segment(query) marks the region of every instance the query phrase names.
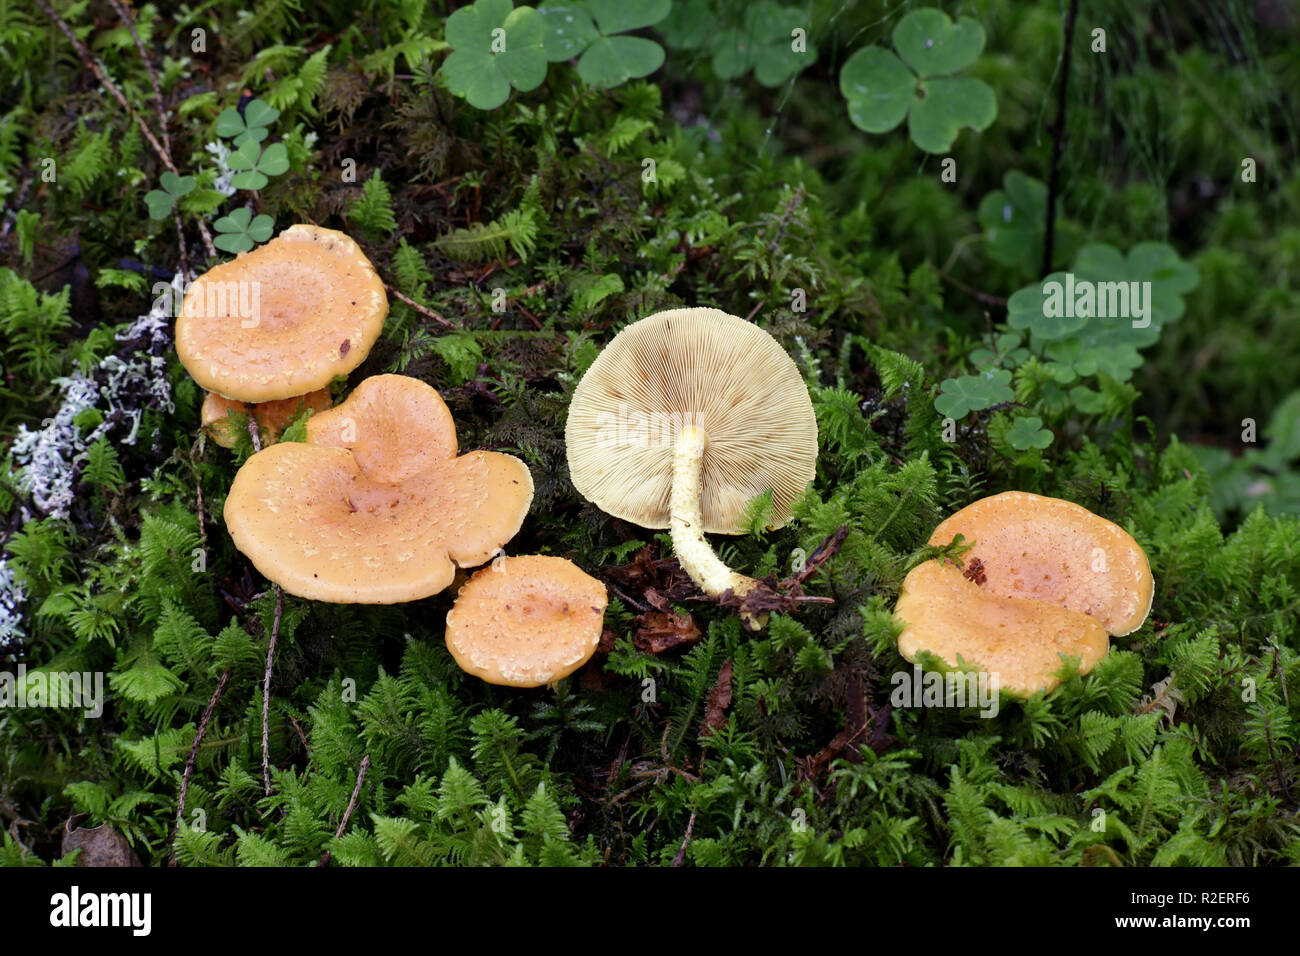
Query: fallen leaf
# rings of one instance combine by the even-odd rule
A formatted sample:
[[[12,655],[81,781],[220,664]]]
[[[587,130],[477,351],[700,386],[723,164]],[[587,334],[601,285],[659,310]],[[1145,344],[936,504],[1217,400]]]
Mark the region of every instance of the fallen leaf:
[[[733,693],[732,683],[733,669],[732,659],[728,659],[721,666],[717,680],[708,693],[706,701],[706,712],[699,731],[699,737],[707,736],[722,728],[726,722],[726,711],[731,704]]]

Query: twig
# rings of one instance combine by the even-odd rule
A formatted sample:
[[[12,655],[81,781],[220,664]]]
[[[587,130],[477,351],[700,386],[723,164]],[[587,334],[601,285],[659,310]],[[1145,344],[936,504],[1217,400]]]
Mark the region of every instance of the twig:
[[[685,854],[692,837],[693,828],[696,818],[696,811],[692,810],[688,823],[684,839],[673,861],[673,866],[678,867],[682,866],[685,860]]]
[[[335,834],[336,839],[342,838],[356,806],[368,770],[370,766],[370,757],[366,753],[361,761],[355,786],[344,814]],[[317,866],[324,867],[330,862],[331,854],[327,849],[318,860]]]
[[[167,169],[179,176],[179,171],[172,160],[169,150],[165,149],[116,85],[67,23],[52,7],[47,0],[35,0],[36,4],[59,28],[69,40],[82,64],[93,73],[100,83],[115,98],[137,125],[146,141]],[[198,227],[209,257],[216,258],[217,252],[204,222],[199,219]]]
[[[807,560],[803,569],[779,585],[782,590],[790,590],[792,585],[803,585],[833,556],[839,551],[849,532],[849,525],[845,524],[841,526],[818,546]]]
[[[949,275],[945,270],[935,270],[940,278],[973,297],[978,301],[987,305],[1005,309],[1007,304],[1007,300],[981,291]]]
[[[171,145],[167,128],[167,119],[164,100],[159,81],[146,49],[137,31],[134,21],[124,6],[117,0],[108,0],[129,30],[134,40],[148,74],[154,94],[160,122],[161,143],[169,156],[171,153]]]
[[[443,317],[405,295],[384,281],[385,289],[395,297],[426,317],[434,320],[446,328],[455,328],[454,324],[450,322]]]
[[[1062,154],[1066,120],[1068,82],[1072,50],[1072,43],[1079,6],[1078,0],[1070,0],[1065,27],[1060,84],[1058,92],[1058,107],[1056,119],[1052,128],[1053,144],[1048,184],[1046,221],[1042,275],[1048,275],[1052,272],[1056,207],[1059,184],[1059,162]]]
[[[203,714],[185,764],[179,792],[177,812],[169,843],[170,847],[169,866],[177,866],[175,840],[182,825],[190,778],[194,768],[198,751],[205,735],[216,706],[231,676],[231,669],[227,668],[222,674]]]
[[[275,585],[276,602],[273,623],[268,648],[263,686],[262,719],[262,769],[265,795],[269,796],[271,792],[269,753],[269,710],[270,688],[274,655],[283,612],[284,601],[283,592],[279,585]]]

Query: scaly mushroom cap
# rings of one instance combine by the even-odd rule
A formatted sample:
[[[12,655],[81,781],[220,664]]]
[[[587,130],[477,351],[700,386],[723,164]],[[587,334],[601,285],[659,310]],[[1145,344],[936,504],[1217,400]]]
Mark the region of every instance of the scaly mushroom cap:
[[[551,556],[531,555],[499,559],[473,575],[460,591],[446,619],[446,644],[461,669],[490,683],[516,687],[535,687],[554,682],[576,671],[593,656],[601,635],[607,595],[605,586],[567,560]]]
[[[814,477],[817,452],[817,427],[808,391],[794,362],[774,338],[752,323],[715,309],[692,308],[659,312],[625,327],[601,352],[575,389],[566,425],[566,443],[571,478],[578,492],[609,514],[650,529],[669,528],[674,441],[685,424],[701,426],[709,436],[702,469],[702,513],[705,532],[741,534],[740,521],[746,504],[762,492],[772,491],[773,528],[788,521],[790,506]]]
[[[381,330],[389,307],[382,282],[356,242],[341,232],[301,224],[292,226],[267,244],[212,269],[195,281],[186,295],[176,324],[175,341],[178,354],[187,371],[204,389],[244,402],[258,403],[295,397],[325,387],[334,377],[348,374],[364,361]]]
[[[1012,598],[1035,598],[1093,616],[1112,635],[1127,635],[1141,626],[1150,611],[1155,586],[1147,557],[1134,538],[1118,526],[1071,502],[1013,490],[976,501],[943,521],[928,540],[931,545],[946,545],[959,533],[975,544],[964,557],[968,566],[977,559],[983,563],[984,589],[995,595]]]
[[[225,505],[225,522],[236,545],[267,578],[299,597],[337,603],[399,603],[437,594],[452,582],[456,567],[483,564],[519,531],[532,499],[533,485],[527,465],[512,456],[479,450],[458,457],[454,425],[443,400],[431,386],[405,376],[383,375],[365,379],[345,402],[308,420],[306,443],[288,442],[272,445],[253,455],[237,472]]]
[[[1055,675],[1063,666],[1063,657],[1078,657],[1080,673],[1088,673],[1109,650],[1109,636],[1097,620],[1083,613],[1030,597],[1004,597],[966,579],[961,568],[935,559],[916,566],[905,579],[894,612],[905,627],[899,638],[899,652],[914,663],[921,651],[929,651],[955,669],[961,662],[995,676],[998,688],[1022,697],[1053,689],[1061,683]]]
[[[257,422],[268,443],[274,443],[290,423],[306,408],[317,414],[330,406],[331,396],[328,389],[320,389],[305,395],[258,404],[251,406]],[[201,409],[201,422],[216,444],[233,449],[237,440],[236,430],[229,416],[233,414],[248,414],[250,405],[208,391]]]

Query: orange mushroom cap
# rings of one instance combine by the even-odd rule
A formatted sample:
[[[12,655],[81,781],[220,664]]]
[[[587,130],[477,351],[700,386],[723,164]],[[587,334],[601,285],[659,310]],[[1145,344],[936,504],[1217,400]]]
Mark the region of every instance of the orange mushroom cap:
[[[460,591],[446,621],[446,644],[461,669],[490,683],[516,687],[536,687],[559,680],[580,668],[593,656],[602,632],[607,593],[604,585],[567,560],[551,556],[531,555],[500,559],[474,574]]]
[[[346,375],[363,362],[380,332],[389,307],[381,279],[357,244],[342,232],[296,224],[263,246],[211,269],[193,283],[184,300],[175,333],[176,351],[189,374],[205,389],[240,401],[258,403],[299,396],[324,387],[337,376]]]
[[[201,422],[216,444],[229,448],[235,447],[237,437],[233,423],[229,417],[233,414],[247,414],[252,410],[258,425],[268,444],[277,441],[285,428],[307,408],[316,413],[328,408],[332,402],[329,389],[320,389],[304,395],[252,405],[230,399],[213,392],[207,393],[201,411]]]
[[[364,380],[343,403],[308,420],[306,443],[281,442],[252,455],[236,474],[223,513],[235,546],[268,578],[296,596],[335,603],[395,603],[419,599],[440,592],[452,582],[456,568],[483,564],[519,531],[533,497],[533,482],[527,466],[514,456],[479,450],[458,457],[454,424],[444,402],[432,386],[402,375],[380,375]]]
[[[914,663],[922,651],[929,651],[954,669],[963,663],[987,672],[999,689],[1024,697],[1053,689],[1061,683],[1056,674],[1064,666],[1064,657],[1078,657],[1080,673],[1088,673],[1109,650],[1109,636],[1097,620],[1081,612],[1030,597],[1007,597],[994,593],[967,579],[959,567],[935,559],[916,566],[905,578],[894,612],[905,627],[899,637],[899,652]]]
[[[939,524],[928,541],[932,545],[948,545],[958,533],[975,544],[965,556],[967,564],[980,560],[987,592],[1007,598],[1034,598],[1093,616],[1110,635],[1126,635],[1138,629],[1146,619],[1153,601],[1154,581],[1146,555],[1134,538],[1119,526],[1071,502],[1013,490],[976,501]]]

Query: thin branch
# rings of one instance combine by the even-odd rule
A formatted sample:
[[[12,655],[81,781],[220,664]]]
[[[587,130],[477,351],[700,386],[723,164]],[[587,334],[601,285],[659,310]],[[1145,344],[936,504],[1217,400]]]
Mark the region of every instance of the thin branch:
[[[1053,143],[1048,183],[1047,206],[1042,275],[1047,276],[1052,270],[1054,248],[1056,208],[1059,185],[1059,164],[1062,153],[1066,126],[1067,94],[1072,50],[1072,44],[1079,6],[1078,0],[1070,0],[1065,27],[1057,115],[1052,129]]]
[[[998,308],[1005,309],[1007,304],[1007,299],[983,292],[953,277],[943,270],[935,270],[940,278],[984,304]]]
[[[422,315],[439,323],[446,328],[455,328],[455,325],[438,314],[405,295],[386,282],[384,282],[385,289],[392,295]]]
[[[262,770],[265,795],[269,796],[272,792],[270,774],[269,747],[269,710],[270,688],[275,650],[283,613],[284,601],[283,591],[278,584],[274,586],[276,598],[274,617],[268,648],[263,685],[262,718]]]
[[[82,64],[93,73],[100,83],[119,103],[139,128],[146,141],[167,169],[179,176],[179,171],[172,160],[169,150],[165,149],[116,85],[67,23],[52,7],[47,0],[35,0],[36,4],[59,28],[69,40]],[[215,258],[217,252],[204,222],[200,218],[198,227],[209,256]]]
[[[370,757],[366,753],[361,761],[355,786],[344,814],[335,834],[336,839],[342,838],[357,804],[370,763]],[[330,862],[331,854],[327,849],[322,855],[317,863],[317,867],[324,867]]]
[[[153,67],[146,49],[138,33],[133,19],[119,0],[109,0],[119,17],[127,27],[134,40],[146,69],[154,93],[159,120],[163,147],[169,156],[171,152],[171,145],[167,128],[167,118],[164,100],[157,74]]]
[[[222,674],[203,714],[185,764],[179,792],[177,812],[169,843],[170,847],[169,866],[177,866],[175,841],[183,821],[190,778],[192,774],[200,746],[205,736],[216,706],[226,687],[231,676],[231,671],[228,667]]]
[[[696,812],[692,809],[683,841],[673,861],[673,867],[678,867],[682,866],[685,860],[686,851],[691,840],[696,819]]]

